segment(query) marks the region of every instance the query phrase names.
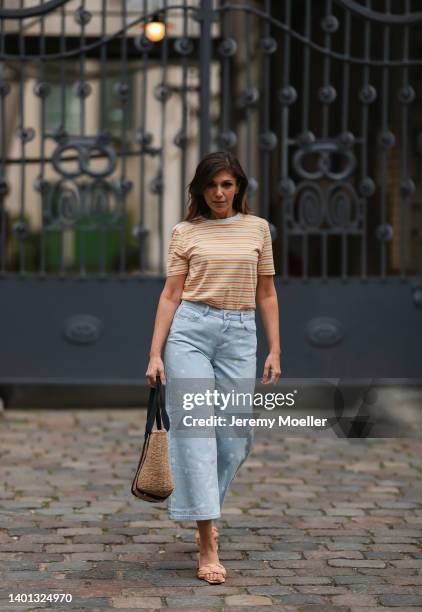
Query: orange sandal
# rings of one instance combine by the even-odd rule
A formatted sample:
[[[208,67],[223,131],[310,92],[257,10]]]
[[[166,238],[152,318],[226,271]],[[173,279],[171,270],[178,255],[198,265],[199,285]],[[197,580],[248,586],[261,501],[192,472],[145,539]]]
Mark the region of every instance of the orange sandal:
[[[204,580],[210,584],[220,584],[224,583],[227,576],[227,572],[223,565],[219,563],[214,564],[212,563],[206,564],[200,567],[199,564],[199,552],[197,555],[197,578]],[[213,580],[206,578],[211,574],[218,574],[220,577],[220,579]]]
[[[212,530],[214,537],[215,540],[217,544],[217,550],[218,548],[219,533],[217,527],[213,526],[212,525]],[[195,533],[195,540],[197,545],[199,546],[200,544],[200,537],[198,529]]]

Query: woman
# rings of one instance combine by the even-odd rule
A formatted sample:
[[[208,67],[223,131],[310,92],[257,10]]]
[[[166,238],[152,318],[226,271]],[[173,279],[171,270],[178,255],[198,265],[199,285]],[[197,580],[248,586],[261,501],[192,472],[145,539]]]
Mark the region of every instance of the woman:
[[[211,520],[221,517],[221,510],[229,485],[250,451],[253,434],[252,428],[242,428],[241,435],[230,426],[231,414],[249,414],[254,406],[224,406],[221,401],[204,409],[200,416],[224,416],[226,423],[216,422],[207,435],[188,427],[181,428],[183,415],[195,415],[175,399],[181,383],[184,391],[206,391],[230,394],[233,389],[253,392],[256,375],[256,342],[255,309],[257,303],[260,308],[269,346],[269,353],[265,362],[262,383],[276,382],[280,375],[279,318],[277,296],[273,281],[274,267],[270,233],[267,221],[252,214],[246,203],[247,178],[237,159],[229,153],[217,152],[205,156],[199,164],[189,188],[190,203],[186,219],[173,228],[169,251],[166,282],[159,301],[146,376],[153,387],[157,374],[166,386],[166,402],[171,424],[169,442],[175,489],[169,500],[169,515],[171,519],[196,520],[198,526],[197,539],[199,546],[197,576],[211,584],[223,583],[227,574],[218,557],[218,532]],[[164,363],[160,354],[166,341]]]

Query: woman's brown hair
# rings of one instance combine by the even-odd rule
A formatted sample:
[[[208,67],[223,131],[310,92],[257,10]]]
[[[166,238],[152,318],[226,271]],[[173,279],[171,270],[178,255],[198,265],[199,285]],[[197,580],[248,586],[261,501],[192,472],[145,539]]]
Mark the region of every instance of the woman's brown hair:
[[[230,153],[221,151],[217,151],[207,155],[201,160],[196,169],[194,177],[190,184],[188,185],[189,201],[188,211],[185,217],[184,221],[190,221],[200,216],[207,218],[211,217],[211,212],[202,194],[208,185],[219,172],[226,171],[233,175],[239,188],[238,192],[235,196],[233,202],[233,209],[244,214],[253,214],[249,208],[246,201],[246,192],[248,184],[248,180],[237,158]]]

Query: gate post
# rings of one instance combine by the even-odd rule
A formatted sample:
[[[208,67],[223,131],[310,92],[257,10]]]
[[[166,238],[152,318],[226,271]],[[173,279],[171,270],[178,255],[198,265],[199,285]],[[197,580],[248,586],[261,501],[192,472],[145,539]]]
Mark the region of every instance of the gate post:
[[[199,52],[200,88],[199,130],[200,138],[199,147],[200,159],[210,151],[210,69],[212,54],[211,25],[213,20],[213,10],[212,6],[213,0],[201,0],[201,5],[199,18],[201,26],[201,32]]]

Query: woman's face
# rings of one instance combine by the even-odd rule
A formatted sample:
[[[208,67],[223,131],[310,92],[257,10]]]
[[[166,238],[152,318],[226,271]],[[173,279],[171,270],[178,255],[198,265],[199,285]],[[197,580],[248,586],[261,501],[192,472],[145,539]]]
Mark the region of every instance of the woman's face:
[[[213,180],[208,184],[203,192],[203,196],[207,204],[211,211],[211,218],[224,218],[232,216],[237,212],[233,208],[233,201],[235,196],[239,190],[235,177],[227,171],[223,170],[214,176]]]

